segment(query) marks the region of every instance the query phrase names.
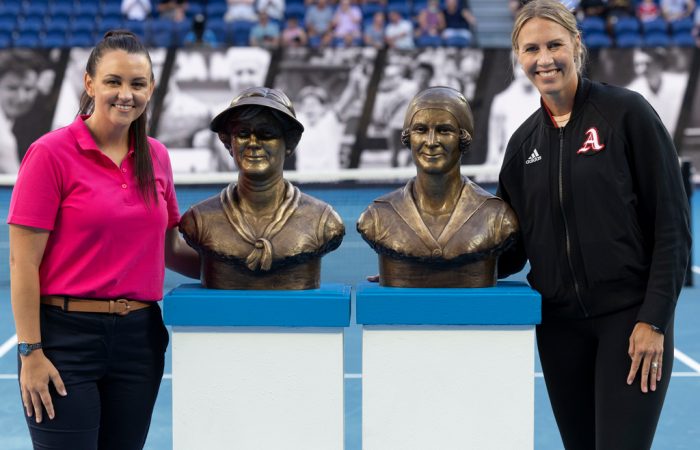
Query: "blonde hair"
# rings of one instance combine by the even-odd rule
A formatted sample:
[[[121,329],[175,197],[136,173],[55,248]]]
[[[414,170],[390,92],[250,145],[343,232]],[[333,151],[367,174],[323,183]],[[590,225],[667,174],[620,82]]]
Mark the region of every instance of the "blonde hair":
[[[538,18],[549,20],[565,28],[569,33],[574,43],[578,42],[576,38],[580,35],[575,16],[560,2],[556,0],[535,0],[526,4],[519,10],[514,22],[513,30],[511,36],[513,55],[513,65],[515,70],[517,61],[518,49],[517,39],[524,25],[531,19]],[[581,39],[579,42],[579,51],[574,53],[574,61],[577,72],[580,75],[587,59],[587,50]]]

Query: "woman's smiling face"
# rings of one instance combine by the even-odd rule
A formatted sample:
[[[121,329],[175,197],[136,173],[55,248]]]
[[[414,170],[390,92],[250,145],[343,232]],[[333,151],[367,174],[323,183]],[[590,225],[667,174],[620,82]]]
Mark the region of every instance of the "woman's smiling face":
[[[580,38],[572,36],[568,30],[553,21],[541,18],[532,18],[523,25],[517,38],[517,59],[527,76],[543,97],[560,95],[566,93],[574,94],[578,78],[575,56],[580,52]]]
[[[94,77],[85,73],[85,90],[94,100],[94,109],[93,116],[95,120],[107,121],[112,125],[118,127],[127,127],[143,113],[153,92],[154,86],[151,66],[146,55],[139,53],[128,53],[122,50],[112,50],[105,53],[99,61],[96,67]]]

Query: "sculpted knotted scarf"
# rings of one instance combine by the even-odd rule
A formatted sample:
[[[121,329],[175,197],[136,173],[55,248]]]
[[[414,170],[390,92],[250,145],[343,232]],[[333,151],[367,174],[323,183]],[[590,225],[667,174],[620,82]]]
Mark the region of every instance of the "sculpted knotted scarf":
[[[256,237],[251,226],[245,218],[240,206],[234,182],[221,191],[220,198],[223,210],[229,222],[237,233],[247,242],[254,247],[246,259],[245,264],[252,271],[260,270],[267,271],[271,268],[272,260],[272,246],[271,241],[281,230],[298,207],[301,192],[289,182],[285,180],[285,191],[284,198],[273,219],[264,229],[262,236]]]

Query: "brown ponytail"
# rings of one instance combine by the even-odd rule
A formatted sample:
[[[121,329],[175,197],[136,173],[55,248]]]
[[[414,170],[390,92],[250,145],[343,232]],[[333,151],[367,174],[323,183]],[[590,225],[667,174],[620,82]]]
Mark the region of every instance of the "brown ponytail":
[[[157,203],[157,196],[152,157],[148,143],[146,131],[147,119],[147,107],[142,114],[130,125],[129,131],[130,139],[133,139],[133,144],[135,155],[135,171],[140,193],[148,205],[152,199]],[[114,50],[122,50],[128,53],[145,55],[151,67],[152,65],[149,53],[134,33],[126,30],[111,30],[106,33],[101,41],[93,48],[86,65],[86,72],[94,79],[96,72],[96,68],[105,53]],[[94,99],[89,96],[86,91],[82,93],[79,114],[91,114],[94,110]],[[154,77],[151,69],[151,82],[154,83]]]

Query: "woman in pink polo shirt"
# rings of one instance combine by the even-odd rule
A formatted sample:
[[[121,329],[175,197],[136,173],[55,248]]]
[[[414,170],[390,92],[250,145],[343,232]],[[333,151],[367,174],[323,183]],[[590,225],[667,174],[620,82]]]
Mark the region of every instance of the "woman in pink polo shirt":
[[[199,256],[181,241],[176,229],[179,217],[170,164],[165,146],[146,136],[146,107],[155,87],[149,53],[131,32],[108,32],[92,51],[86,67],[81,113],[71,125],[46,134],[31,145],[20,167],[9,210],[11,294],[18,341],[21,395],[34,448],[97,449],[141,449],[144,445],[163,370],[168,337],[156,302],[161,299],[165,266],[198,279]]]

